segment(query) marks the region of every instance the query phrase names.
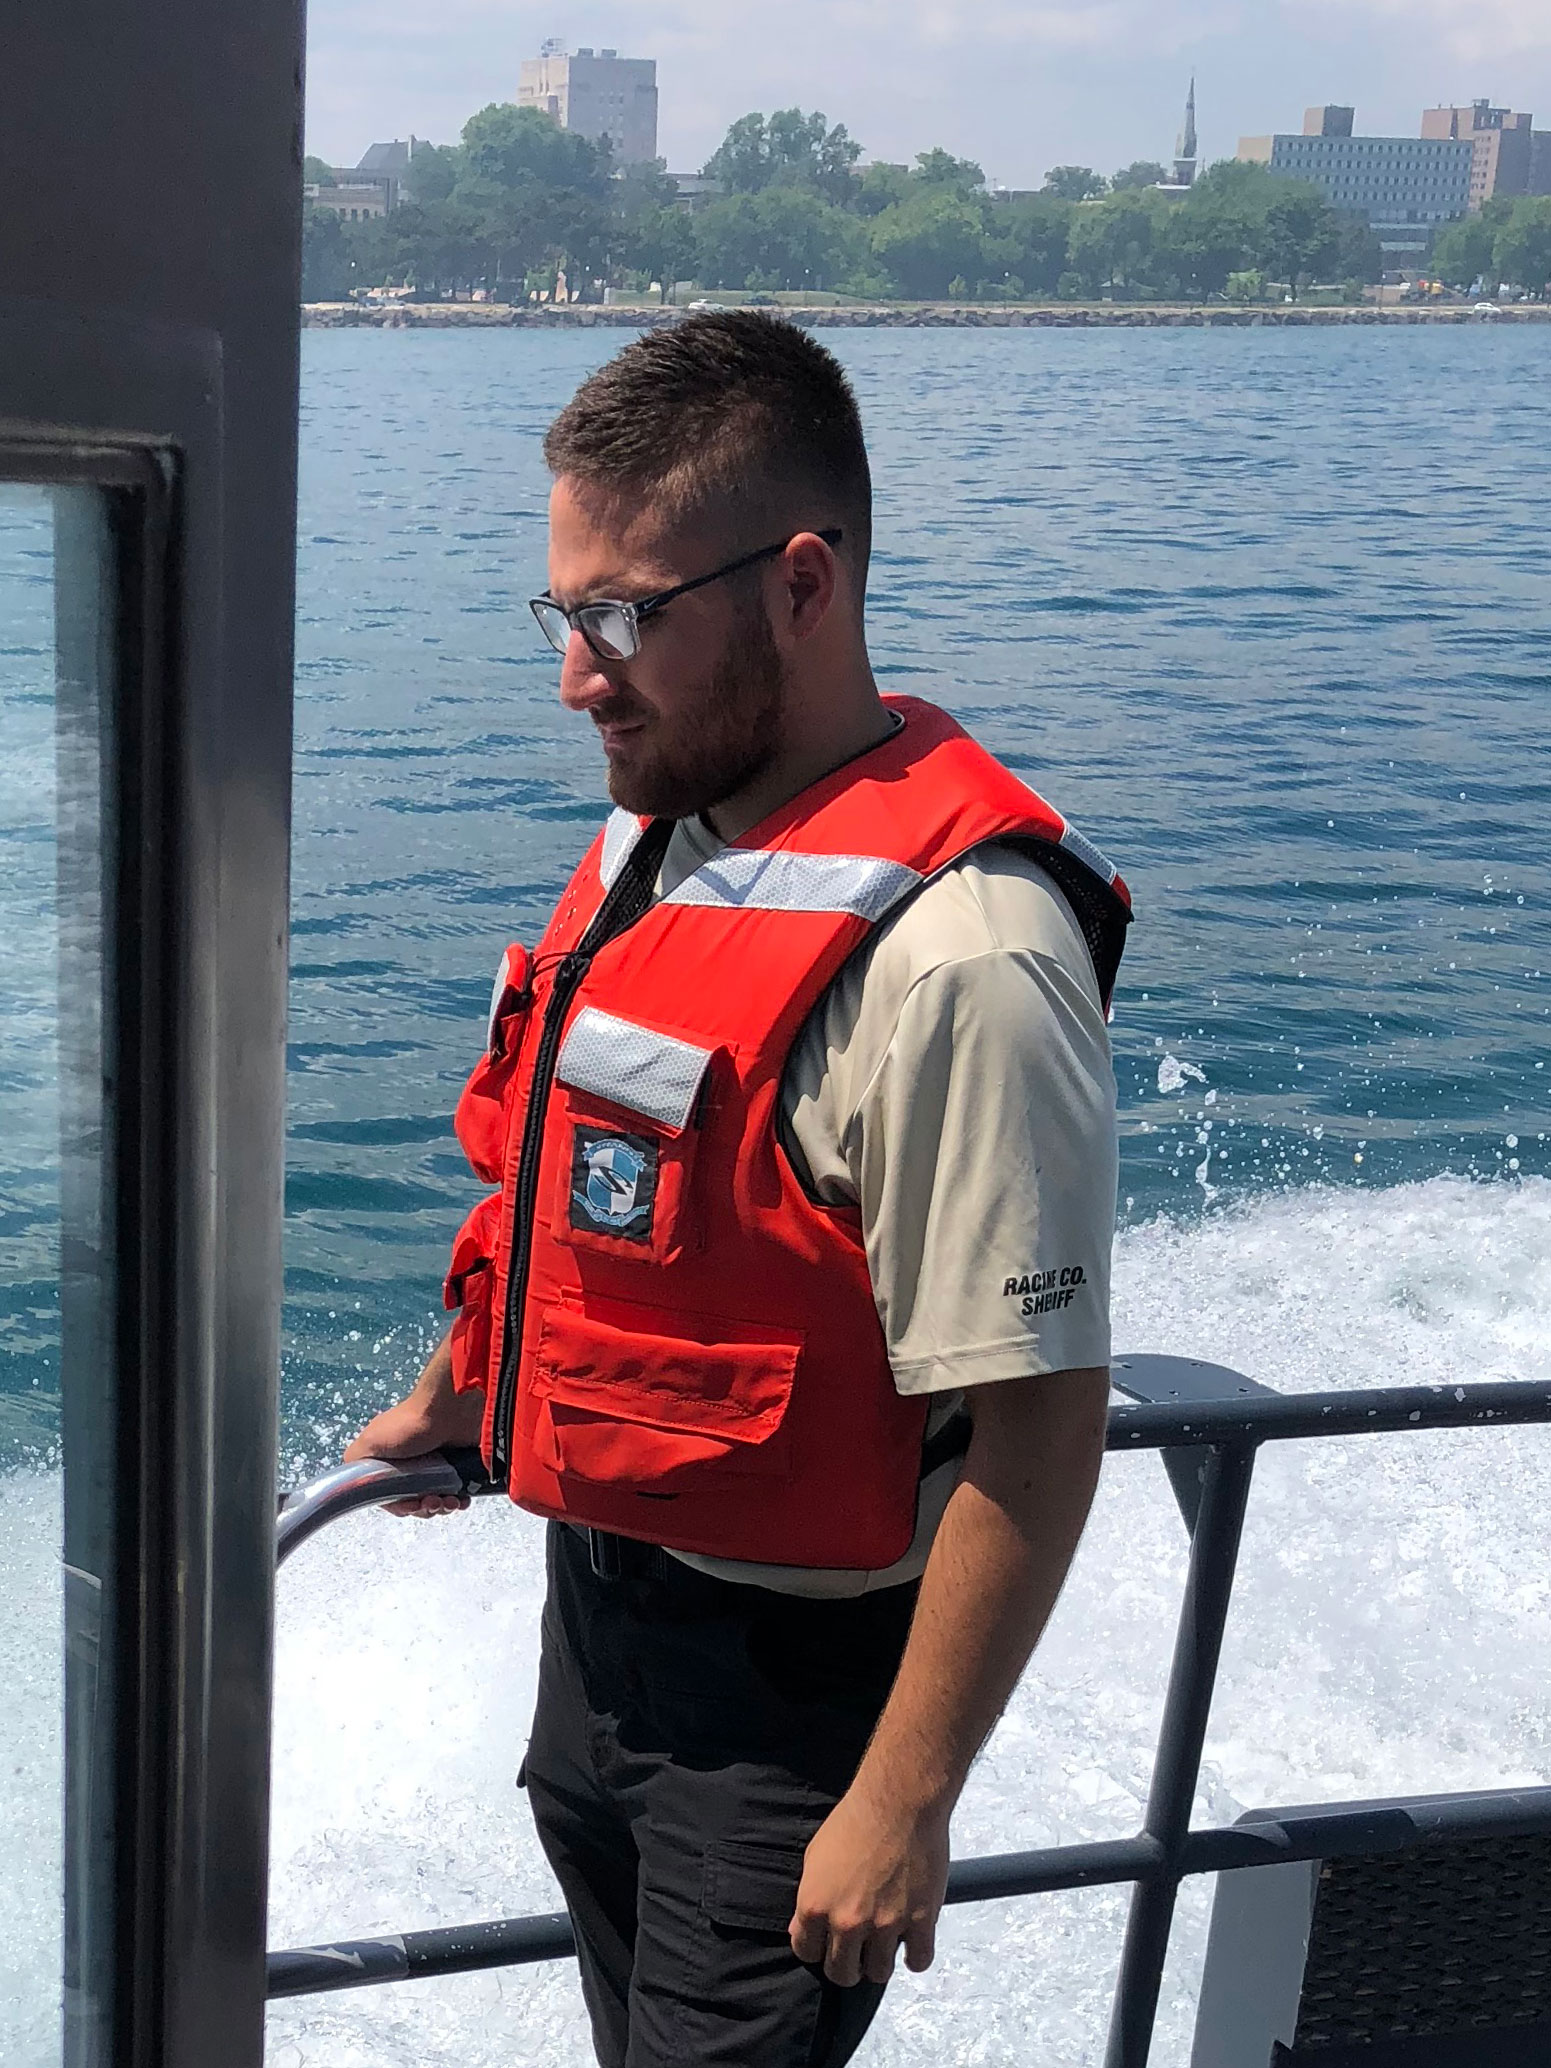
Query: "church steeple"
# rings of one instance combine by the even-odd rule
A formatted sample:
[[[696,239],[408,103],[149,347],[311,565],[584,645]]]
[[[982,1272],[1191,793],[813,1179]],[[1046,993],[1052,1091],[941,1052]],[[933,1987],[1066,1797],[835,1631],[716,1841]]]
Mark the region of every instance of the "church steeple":
[[[1195,80],[1192,74],[1185,109],[1184,126],[1178,140],[1173,171],[1173,185],[1188,187],[1195,182],[1198,160],[1195,101]]]

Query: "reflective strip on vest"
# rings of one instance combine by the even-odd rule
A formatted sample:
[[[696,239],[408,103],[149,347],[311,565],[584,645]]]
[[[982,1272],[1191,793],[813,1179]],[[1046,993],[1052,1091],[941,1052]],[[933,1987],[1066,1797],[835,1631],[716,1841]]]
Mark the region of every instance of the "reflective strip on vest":
[[[663,904],[749,910],[848,914],[874,923],[925,880],[919,872],[900,862],[874,858],[726,848],[701,866],[663,900]]]
[[[487,1016],[485,1045],[488,1052],[493,1043],[498,1009],[508,986],[509,950],[502,950],[493,984]]]
[[[612,886],[644,830],[639,819],[634,814],[617,808],[610,816],[604,828],[603,844],[599,865],[599,874],[605,890]]]
[[[680,1131],[687,1123],[713,1052],[588,1006],[579,1013],[565,1036],[556,1067],[556,1079],[571,1088],[593,1094]]]
[[[1113,885],[1119,872],[1098,847],[1069,823],[1065,823],[1059,844],[1107,884]]]

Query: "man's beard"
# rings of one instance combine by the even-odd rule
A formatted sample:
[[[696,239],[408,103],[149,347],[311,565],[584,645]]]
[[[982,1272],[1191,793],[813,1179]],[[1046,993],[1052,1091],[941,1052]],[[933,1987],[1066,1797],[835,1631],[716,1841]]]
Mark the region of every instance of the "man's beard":
[[[740,614],[723,654],[692,706],[681,710],[672,737],[655,739],[651,750],[627,767],[609,764],[608,792],[616,804],[638,815],[682,819],[708,811],[751,784],[771,762],[779,746],[783,667],[761,602]],[[612,715],[605,709],[594,714],[603,723]],[[661,735],[661,721],[651,731]]]

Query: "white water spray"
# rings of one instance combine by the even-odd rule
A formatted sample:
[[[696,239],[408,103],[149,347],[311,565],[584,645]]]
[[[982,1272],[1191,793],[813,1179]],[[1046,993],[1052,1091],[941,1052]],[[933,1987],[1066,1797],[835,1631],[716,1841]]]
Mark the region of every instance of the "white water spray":
[[[1551,1428],[1449,1432],[1266,1447],[1258,1465],[1196,1817],[1224,1822],[1248,1807],[1551,1780],[1551,1586],[1541,1546],[1551,1491]],[[491,1502],[443,1525],[355,1517],[304,1548],[280,1579],[270,1944],[286,1945],[556,1908],[558,1901],[513,1781],[531,1706],[541,1584],[541,1527]],[[1116,1259],[1117,1348],[1208,1356],[1286,1389],[1551,1376],[1551,1181],[1479,1185],[1443,1178],[1386,1192],[1304,1190],[1193,1223],[1158,1222],[1122,1234]],[[1157,1459],[1112,1458],[1072,1579],[1034,1665],[972,1777],[954,1832],[960,1855],[1123,1835],[1139,1824],[1185,1565],[1186,1539]],[[1089,2068],[1100,2056],[1125,1894],[1103,1889],[950,1911],[932,1973],[899,1979],[860,2058],[881,2068]],[[269,2068],[473,2068],[486,2062],[584,2068],[591,2058],[575,1972],[568,1963],[277,2004],[269,2014]],[[0,1487],[0,1537],[19,1587],[0,1611],[0,1662],[20,1704],[5,1805],[4,1859],[39,1862],[52,1842],[57,1741],[52,1555],[53,1483],[23,1476]],[[1183,1892],[1160,2012],[1157,2068],[1186,2063],[1211,1885],[1198,1880]],[[48,1876],[1,1877],[0,1927],[39,2003],[58,1964]],[[22,2068],[43,2068],[46,2019],[0,2008],[0,2056]]]

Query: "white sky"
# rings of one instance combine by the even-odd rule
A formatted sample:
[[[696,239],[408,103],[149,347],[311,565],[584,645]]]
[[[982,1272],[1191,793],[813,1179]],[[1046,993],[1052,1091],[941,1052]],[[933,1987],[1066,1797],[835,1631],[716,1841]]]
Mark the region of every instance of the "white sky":
[[[1078,161],[1107,172],[1135,158],[1170,155],[1189,77],[1195,71],[1202,150],[1210,158],[1233,154],[1239,135],[1298,129],[1306,103],[1353,102],[1360,133],[1416,135],[1423,105],[1481,98],[1533,112],[1551,130],[1551,0],[1053,0],[764,0],[437,0],[310,0],[308,149],[338,164],[354,164],[370,142],[411,134],[452,142],[468,115],[489,101],[515,99],[519,63],[549,37],[658,59],[660,146],[673,170],[697,170],[737,114],[795,104],[845,122],[871,157],[905,160],[935,144],[979,160],[992,178],[1013,186],[1037,185],[1049,165]]]

